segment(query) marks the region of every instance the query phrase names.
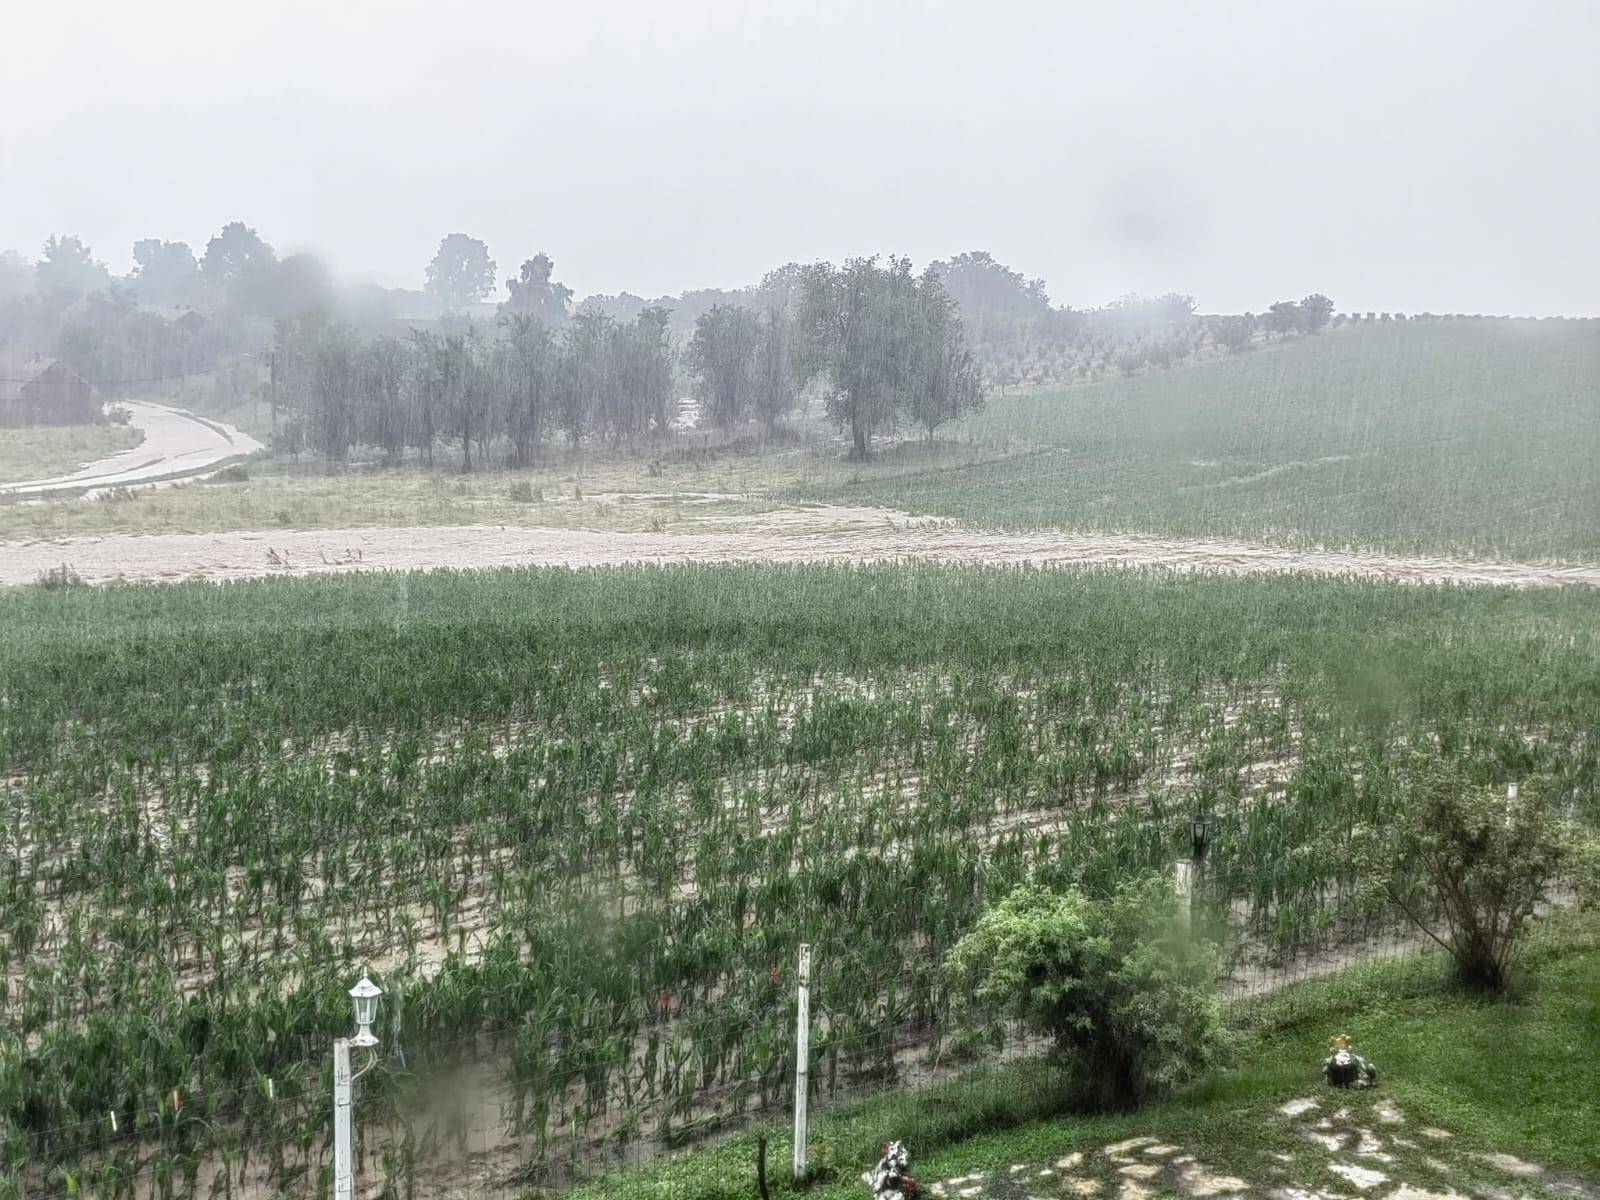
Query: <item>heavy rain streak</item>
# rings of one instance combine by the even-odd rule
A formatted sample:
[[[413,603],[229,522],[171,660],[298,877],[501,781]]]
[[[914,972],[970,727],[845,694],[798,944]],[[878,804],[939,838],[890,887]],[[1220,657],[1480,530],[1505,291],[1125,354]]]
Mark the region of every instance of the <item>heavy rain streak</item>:
[[[1589,0],[1375,4],[704,3],[583,5],[17,0],[0,17],[0,609],[0,1200],[735,1200],[1156,1200],[1479,1200],[1600,1196],[1600,174],[1600,19]]]

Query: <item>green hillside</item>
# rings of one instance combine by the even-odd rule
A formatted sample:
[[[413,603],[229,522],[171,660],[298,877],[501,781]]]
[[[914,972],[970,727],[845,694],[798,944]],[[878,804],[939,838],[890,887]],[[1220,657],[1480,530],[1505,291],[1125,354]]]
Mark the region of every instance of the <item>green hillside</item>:
[[[900,470],[889,464],[864,469],[848,482],[802,488],[807,498],[886,505],[1002,529],[1058,528],[1240,538],[1276,544],[1590,561],[1600,556],[1600,322],[1484,321],[1413,323],[1345,329],[1199,366],[1019,396],[992,397],[987,411],[958,427],[955,436],[993,450],[983,461]]]

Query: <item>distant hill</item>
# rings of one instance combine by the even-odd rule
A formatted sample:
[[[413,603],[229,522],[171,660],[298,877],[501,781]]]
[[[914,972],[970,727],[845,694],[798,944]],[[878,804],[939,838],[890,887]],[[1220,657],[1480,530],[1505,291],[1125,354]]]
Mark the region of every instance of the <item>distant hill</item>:
[[[809,497],[892,506],[1004,529],[1056,528],[1233,537],[1269,543],[1546,559],[1600,560],[1600,321],[1460,320],[1361,325],[1245,351],[1221,360],[1141,375],[990,399],[987,411],[966,421],[953,435],[993,451],[961,466],[868,467],[847,484],[809,489]]]

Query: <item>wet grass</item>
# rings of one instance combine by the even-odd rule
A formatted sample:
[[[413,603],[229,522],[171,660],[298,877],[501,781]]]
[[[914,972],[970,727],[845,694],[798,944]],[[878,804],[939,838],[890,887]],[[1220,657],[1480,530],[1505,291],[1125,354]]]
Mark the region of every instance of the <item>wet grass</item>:
[[[1233,1009],[1237,1035],[1232,1064],[1185,1093],[1131,1114],[1085,1116],[1066,1112],[1067,1081],[1056,1068],[1032,1059],[981,1072],[942,1087],[838,1107],[812,1122],[809,1186],[800,1189],[790,1181],[791,1140],[782,1126],[769,1130],[769,1177],[774,1195],[804,1194],[827,1200],[865,1195],[859,1175],[871,1166],[884,1139],[906,1140],[922,1185],[983,1171],[985,1196],[1011,1196],[1011,1165],[1046,1166],[1077,1152],[1086,1156],[1078,1178],[1099,1179],[1105,1195],[1115,1195],[1120,1178],[1101,1150],[1130,1137],[1149,1137],[1194,1155],[1212,1170],[1251,1182],[1346,1193],[1349,1186],[1326,1170],[1331,1157],[1277,1110],[1290,1099],[1316,1098],[1322,1113],[1348,1108],[1347,1125],[1380,1131],[1392,1162],[1341,1154],[1334,1158],[1378,1168],[1392,1179],[1442,1192],[1489,1184],[1537,1195],[1552,1185],[1600,1184],[1600,1143],[1593,1137],[1600,1084],[1600,920],[1591,915],[1555,918],[1541,929],[1525,964],[1525,996],[1510,1004],[1464,995],[1448,987],[1436,958],[1369,964]],[[707,1151],[689,1154],[646,1171],[614,1175],[580,1190],[578,1200],[734,1199],[755,1195],[755,1133]],[[1379,1087],[1367,1093],[1332,1092],[1317,1074],[1330,1035],[1347,1031],[1381,1070]],[[1535,1180],[1518,1178],[1476,1156],[1504,1152],[1546,1168]],[[1379,1104],[1398,1109],[1405,1123],[1389,1127],[1375,1110]],[[1030,1181],[1026,1194],[1061,1195],[1061,1186]],[[1447,1140],[1422,1135],[1424,1127],[1447,1131]]]
[[[71,426],[16,428],[0,428],[0,484],[49,477],[73,471],[86,464],[136,446],[142,438],[141,432],[127,425],[92,424]]]
[[[865,467],[843,480],[819,480],[795,489],[795,496],[906,509],[998,529],[1051,528],[1237,538],[1270,544],[1513,558],[1600,559],[1600,424],[1600,332],[1593,323],[1451,322],[1342,330],[1183,369],[991,399],[986,411],[959,426],[951,435],[992,451],[994,461],[940,462],[912,470]]]

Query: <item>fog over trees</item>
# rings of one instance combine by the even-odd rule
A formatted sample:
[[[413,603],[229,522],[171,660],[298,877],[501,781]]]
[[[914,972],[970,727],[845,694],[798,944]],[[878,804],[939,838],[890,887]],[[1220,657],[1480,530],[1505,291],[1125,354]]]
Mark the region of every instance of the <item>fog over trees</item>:
[[[916,268],[905,256],[850,257],[839,263],[785,263],[744,288],[692,289],[676,296],[596,295],[577,301],[550,253],[539,249],[502,277],[487,242],[460,230],[443,235],[412,290],[340,283],[316,254],[279,252],[255,227],[237,220],[224,223],[197,254],[187,241],[142,237],[132,245],[132,270],[116,278],[81,237],[52,234],[32,261],[16,251],[0,255],[0,345],[61,357],[87,378],[108,388],[211,371],[235,395],[269,406],[281,449],[335,461],[359,454],[395,464],[411,456],[431,466],[444,445],[464,469],[531,462],[557,447],[645,447],[687,419],[731,437],[745,429],[771,440],[804,405],[840,432],[850,456],[868,458],[887,433],[913,433],[927,439],[981,405],[988,390],[1165,369],[1182,362],[1244,351],[1262,338],[1311,335],[1344,320],[1321,293],[1274,303],[1263,313],[1201,317],[1190,295],[1129,295],[1092,309],[1055,304],[1044,283],[976,249]]]

